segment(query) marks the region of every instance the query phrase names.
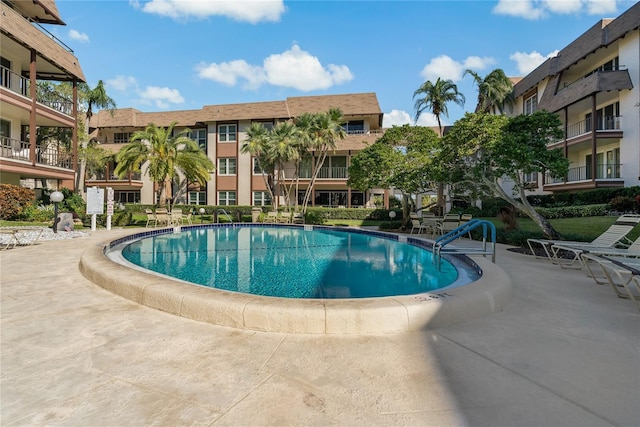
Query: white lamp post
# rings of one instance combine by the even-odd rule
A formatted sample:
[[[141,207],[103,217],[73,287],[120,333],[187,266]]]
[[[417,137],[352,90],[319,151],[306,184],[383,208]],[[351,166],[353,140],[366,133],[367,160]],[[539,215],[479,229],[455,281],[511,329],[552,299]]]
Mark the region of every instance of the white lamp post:
[[[389,212],[390,224],[390,228],[391,230],[391,225],[393,220],[396,216],[396,212],[392,210],[390,211]]]
[[[199,211],[201,218],[201,224],[203,224],[203,216],[205,212],[205,208],[200,208]]]
[[[58,214],[58,204],[63,201],[64,197],[63,193],[59,191],[55,191],[50,194],[50,199],[54,204],[54,211],[53,232],[57,234],[57,225],[59,221]]]

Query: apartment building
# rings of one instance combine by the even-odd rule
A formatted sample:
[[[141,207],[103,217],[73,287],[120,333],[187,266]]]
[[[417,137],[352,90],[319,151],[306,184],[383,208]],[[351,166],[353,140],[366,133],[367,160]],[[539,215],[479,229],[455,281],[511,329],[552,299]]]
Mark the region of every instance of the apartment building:
[[[305,113],[325,112],[332,108],[339,108],[343,114],[346,138],[337,142],[336,150],[330,153],[322,165],[318,164],[313,152],[311,160],[302,170],[298,194],[304,194],[314,170],[320,168],[311,203],[314,206],[352,207],[372,205],[376,201],[388,200],[388,193],[381,188],[363,192],[347,187],[348,172],[351,157],[381,136],[383,116],[375,93],[337,95],[293,97],[280,101],[217,105],[208,105],[198,110],[190,110],[148,113],[129,108],[98,112],[91,118],[90,135],[105,148],[115,153],[128,142],[133,132],[143,129],[150,123],[165,127],[176,120],[176,130],[188,128],[192,139],[196,140],[214,162],[217,169],[205,186],[184,181],[175,182],[173,187],[174,203],[209,205],[271,205],[271,201],[262,175],[258,169],[252,156],[241,152],[246,136],[246,129],[255,121],[269,128],[281,121],[291,120]],[[115,161],[111,161],[104,171],[87,177],[87,186],[113,187],[116,200],[123,203],[155,204],[156,195],[154,185],[144,173],[133,174],[121,179],[114,175]],[[285,167],[285,179],[290,182],[294,170]]]
[[[562,139],[549,142],[548,147],[561,149],[570,163],[569,174],[561,180],[533,173],[529,178],[535,193],[543,193],[613,187],[640,186],[640,2],[615,19],[603,19],[563,49],[554,57],[549,59],[514,85],[514,92],[517,102],[512,114],[527,114],[544,109],[558,114],[563,123],[564,135]]]
[[[77,114],[77,84],[85,81],[79,62],[70,49],[45,29],[43,25],[65,25],[60,16],[54,0],[13,1],[4,0],[0,5],[0,182],[34,188],[73,188],[78,149]],[[40,83],[45,81],[60,82],[67,81],[73,84],[73,95],[68,99],[47,91]],[[37,130],[49,129],[54,137],[46,138]]]

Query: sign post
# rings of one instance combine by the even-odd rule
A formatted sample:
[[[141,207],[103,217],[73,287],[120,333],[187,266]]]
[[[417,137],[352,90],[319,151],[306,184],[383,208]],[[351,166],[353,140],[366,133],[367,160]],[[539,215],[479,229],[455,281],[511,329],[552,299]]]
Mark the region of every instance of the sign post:
[[[91,215],[91,230],[94,231],[96,230],[96,214],[104,214],[104,189],[96,187],[92,187],[87,190],[87,209],[86,211],[87,215]]]
[[[111,220],[114,213],[114,192],[113,188],[109,187],[107,187],[107,222],[106,224],[107,230],[111,230]]]

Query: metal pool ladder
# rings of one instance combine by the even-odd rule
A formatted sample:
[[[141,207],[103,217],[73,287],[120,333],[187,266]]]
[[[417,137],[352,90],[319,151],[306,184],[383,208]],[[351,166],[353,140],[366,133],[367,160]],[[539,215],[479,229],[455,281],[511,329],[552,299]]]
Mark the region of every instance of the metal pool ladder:
[[[233,221],[231,217],[226,211],[225,209],[219,208],[216,212],[216,216],[219,217],[221,213],[222,214],[225,216],[226,216],[230,223],[233,223]]]
[[[494,224],[486,220],[472,219],[440,237],[435,240],[433,246],[434,263],[439,263],[442,254],[480,255],[484,256],[488,255],[492,255],[492,262],[495,263],[495,255],[496,229]],[[454,247],[446,246],[451,242],[468,234],[471,230],[482,227],[483,235],[481,247]],[[489,245],[487,243],[488,236],[490,238]]]

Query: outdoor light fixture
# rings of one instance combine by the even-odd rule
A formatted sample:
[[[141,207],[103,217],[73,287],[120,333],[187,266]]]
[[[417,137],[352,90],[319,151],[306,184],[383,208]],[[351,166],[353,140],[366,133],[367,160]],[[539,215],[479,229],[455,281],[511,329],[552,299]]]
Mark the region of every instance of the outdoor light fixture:
[[[64,197],[63,193],[59,191],[55,191],[50,194],[50,199],[54,204],[54,211],[53,232],[57,234],[57,225],[59,221],[58,214],[58,204],[63,201]]]
[[[200,208],[199,211],[201,218],[201,224],[203,224],[203,216],[205,212],[205,208]]]
[[[390,222],[390,229],[391,227],[392,221],[396,216],[396,212],[392,210],[390,210],[388,216],[389,214]]]

